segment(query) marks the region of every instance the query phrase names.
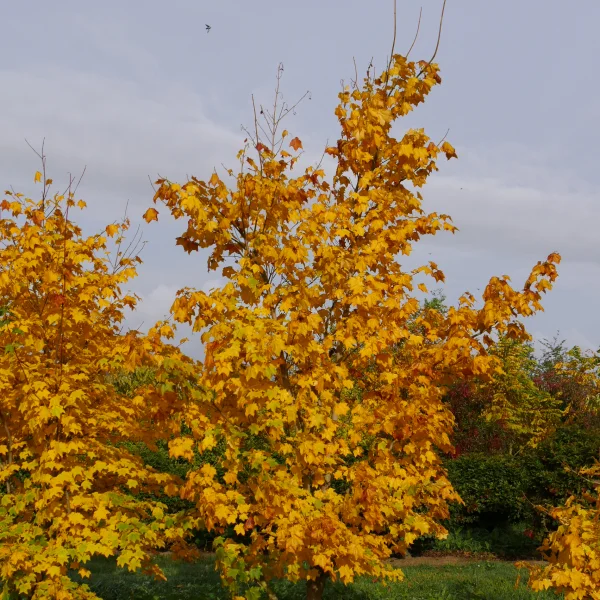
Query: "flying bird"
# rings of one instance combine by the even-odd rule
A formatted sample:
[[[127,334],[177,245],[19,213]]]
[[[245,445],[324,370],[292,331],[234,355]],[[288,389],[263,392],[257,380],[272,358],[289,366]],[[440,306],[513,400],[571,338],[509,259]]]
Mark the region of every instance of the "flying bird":
[[[204,26],[206,27],[206,31],[207,33],[211,30],[211,26],[207,24]]]

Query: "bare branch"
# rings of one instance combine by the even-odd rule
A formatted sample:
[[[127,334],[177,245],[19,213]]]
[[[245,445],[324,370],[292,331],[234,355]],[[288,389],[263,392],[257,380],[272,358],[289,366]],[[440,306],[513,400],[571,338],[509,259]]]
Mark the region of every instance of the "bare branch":
[[[421,75],[432,62],[437,54],[439,47],[440,42],[444,15],[446,0],[443,1],[443,2],[439,25],[438,36],[436,46],[433,54],[431,58],[428,62],[420,71],[418,77]]]
[[[389,80],[389,72],[393,59],[396,40],[397,30],[397,7],[396,0],[394,0],[393,5],[393,38],[391,50],[387,68],[386,73],[386,87]]]
[[[412,43],[408,51],[405,56],[408,60],[408,57],[414,46],[418,38],[419,31],[422,14],[422,6],[420,9],[419,16],[416,33]]]
[[[440,141],[436,144],[438,147],[443,143],[447,136],[450,130],[449,127],[446,132]]]
[[[357,66],[355,57],[353,57],[353,60],[355,72],[354,89],[358,89],[358,79]],[[343,84],[342,87],[343,89]]]
[[[78,180],[74,190],[73,189],[73,194],[75,194],[85,174],[87,167],[85,165],[80,176]]]

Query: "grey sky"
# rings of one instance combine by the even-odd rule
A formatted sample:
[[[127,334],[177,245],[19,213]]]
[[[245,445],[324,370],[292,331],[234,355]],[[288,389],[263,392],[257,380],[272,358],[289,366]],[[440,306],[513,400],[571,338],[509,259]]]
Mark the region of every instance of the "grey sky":
[[[311,94],[285,126],[303,140],[309,158],[319,157],[326,142],[338,139],[334,112],[341,81],[354,77],[353,56],[362,76],[372,57],[377,71],[382,70],[392,39],[392,0],[304,2],[172,0],[168,3],[151,0],[87,2],[32,0],[5,4],[0,49],[0,186],[34,194],[33,175],[39,164],[23,138],[38,148],[45,136],[50,175],[61,184],[88,165],[79,195],[89,203],[79,222],[88,234],[121,217],[127,200],[133,225],[141,223],[146,246],[138,278],[130,287],[145,299],[128,324],[145,328],[167,313],[177,289],[186,286],[208,289],[219,284],[219,274],[206,272],[206,251],[189,256],[173,241],[185,225],[170,218],[161,206],[159,224],[146,225],[140,217],[151,204],[152,192],[148,179],[159,173],[177,181],[189,174],[208,179],[214,166],[233,165],[244,135],[239,126],[251,124],[251,93],[262,103],[271,103],[277,63],[284,63],[283,94],[291,102],[310,89]],[[556,1],[552,0],[448,0],[438,56],[443,82],[400,127],[421,126],[435,140],[446,134],[460,158],[443,164],[424,189],[425,209],[450,213],[460,232],[423,241],[415,247],[415,260],[434,258],[448,276],[444,291],[451,303],[466,289],[477,295],[491,276],[507,274],[519,288],[535,262],[558,250],[563,256],[556,287],[544,298],[545,312],[526,321],[535,338],[552,338],[558,329],[568,343],[596,349],[600,344],[600,318],[596,304],[600,291],[600,180],[596,159],[600,127],[596,60],[600,52],[600,3],[595,0]],[[411,57],[428,59],[435,45],[441,0],[424,0],[420,35]],[[414,35],[421,2],[398,0],[397,52],[406,52]],[[202,356],[198,337],[184,347],[191,356]]]

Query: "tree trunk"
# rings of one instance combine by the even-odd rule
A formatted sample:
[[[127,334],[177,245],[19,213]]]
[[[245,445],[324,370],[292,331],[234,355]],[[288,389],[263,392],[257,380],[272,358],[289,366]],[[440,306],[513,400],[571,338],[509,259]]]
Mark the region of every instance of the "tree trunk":
[[[322,600],[325,584],[328,578],[328,574],[320,570],[320,572],[316,580],[307,580],[306,585],[306,600]]]

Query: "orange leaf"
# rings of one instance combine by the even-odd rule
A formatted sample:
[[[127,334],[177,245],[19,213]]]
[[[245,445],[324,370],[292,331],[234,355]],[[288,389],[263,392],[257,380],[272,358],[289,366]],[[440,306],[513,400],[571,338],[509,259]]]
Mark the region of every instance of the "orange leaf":
[[[43,211],[34,211],[33,216],[32,214],[32,219],[35,224],[39,226],[43,221],[45,216]]]
[[[191,253],[193,251],[198,251],[200,246],[198,242],[193,241],[186,237],[181,236],[176,238],[176,245],[181,245],[187,253]]]
[[[302,144],[301,140],[297,137],[296,137],[291,140],[289,145],[296,151],[303,147]]]

